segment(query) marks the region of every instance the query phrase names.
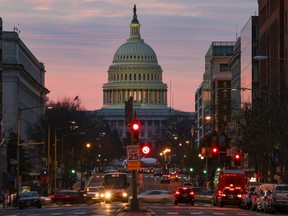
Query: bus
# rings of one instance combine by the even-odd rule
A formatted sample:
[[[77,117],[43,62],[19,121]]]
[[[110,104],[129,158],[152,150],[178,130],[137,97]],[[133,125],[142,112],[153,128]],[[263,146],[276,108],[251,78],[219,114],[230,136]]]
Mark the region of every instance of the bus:
[[[214,205],[215,207],[218,203],[222,207],[224,203],[224,200],[228,202],[228,201],[224,199],[226,198],[224,192],[225,191],[230,191],[230,192],[234,191],[238,193],[235,200],[229,200],[229,201],[232,205],[234,202],[237,206],[241,200],[241,194],[243,194],[247,186],[247,179],[244,171],[242,170],[238,170],[224,169],[222,170],[217,170],[215,174],[214,181],[213,206]]]
[[[105,203],[108,203],[116,201],[127,202],[128,202],[129,197],[128,196],[128,189],[129,185],[128,178],[126,173],[120,173],[116,172],[118,173],[109,173],[104,175],[104,180],[103,184],[105,191]]]

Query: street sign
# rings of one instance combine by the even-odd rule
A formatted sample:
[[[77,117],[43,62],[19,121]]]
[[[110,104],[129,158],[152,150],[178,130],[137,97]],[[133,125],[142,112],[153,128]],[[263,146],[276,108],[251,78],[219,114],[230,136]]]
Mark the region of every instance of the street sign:
[[[127,148],[127,162],[140,162],[140,149],[139,145],[128,145]]]
[[[128,170],[139,170],[141,168],[140,161],[129,161],[131,162],[127,162],[127,166]]]

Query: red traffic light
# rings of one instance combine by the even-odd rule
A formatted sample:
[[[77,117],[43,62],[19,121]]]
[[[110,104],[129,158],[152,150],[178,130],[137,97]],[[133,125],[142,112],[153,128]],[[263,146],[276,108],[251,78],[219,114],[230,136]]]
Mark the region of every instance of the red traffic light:
[[[240,158],[241,158],[239,153],[236,153],[234,156],[235,161],[236,160],[240,160]]]
[[[219,153],[218,152],[218,148],[217,147],[213,147],[212,149],[212,153],[215,154]]]
[[[132,128],[134,131],[138,131],[140,127],[138,122],[133,122],[132,124]]]
[[[141,151],[142,155],[147,156],[151,154],[151,147],[148,145],[145,145],[141,146]]]

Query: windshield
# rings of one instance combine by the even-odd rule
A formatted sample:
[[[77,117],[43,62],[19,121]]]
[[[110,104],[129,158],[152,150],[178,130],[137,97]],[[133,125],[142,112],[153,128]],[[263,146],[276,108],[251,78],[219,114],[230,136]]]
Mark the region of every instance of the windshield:
[[[123,174],[106,174],[104,178],[105,188],[108,189],[123,189],[127,188],[127,175],[122,173]]]

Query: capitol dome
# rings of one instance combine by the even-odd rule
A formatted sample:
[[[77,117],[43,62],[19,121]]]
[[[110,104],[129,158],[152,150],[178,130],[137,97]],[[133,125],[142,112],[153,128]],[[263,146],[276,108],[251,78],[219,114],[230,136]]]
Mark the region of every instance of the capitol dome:
[[[125,106],[125,102],[131,97],[133,97],[133,104],[142,108],[167,108],[167,84],[162,82],[162,76],[163,72],[161,67],[158,63],[156,54],[150,46],[144,42],[140,35],[140,24],[137,18],[136,10],[136,6],[134,6],[133,11],[134,13],[132,21],[130,25],[130,38],[118,48],[113,57],[113,61],[108,70],[108,83],[103,85],[103,108],[122,108]]]
[[[129,41],[119,47],[115,54],[113,59],[113,63],[137,62],[142,63],[140,62],[154,63],[158,63],[156,54],[155,53],[153,49],[141,39],[142,40],[137,41],[133,40],[134,41]]]

